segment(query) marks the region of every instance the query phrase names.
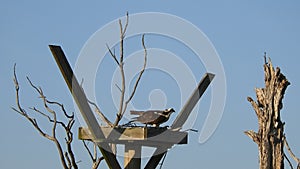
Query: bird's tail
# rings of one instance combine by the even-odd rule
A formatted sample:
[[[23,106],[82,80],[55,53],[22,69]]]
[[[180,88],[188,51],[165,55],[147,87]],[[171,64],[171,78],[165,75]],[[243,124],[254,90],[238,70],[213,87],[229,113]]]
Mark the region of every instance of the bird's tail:
[[[131,122],[129,123],[136,122],[138,117],[134,117],[130,119],[132,120],[128,122]]]

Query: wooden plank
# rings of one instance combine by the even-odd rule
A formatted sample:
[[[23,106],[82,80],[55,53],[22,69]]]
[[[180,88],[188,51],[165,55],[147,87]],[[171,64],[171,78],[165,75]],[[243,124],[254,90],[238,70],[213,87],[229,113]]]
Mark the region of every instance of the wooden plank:
[[[104,135],[104,138],[98,138],[104,142],[114,143],[117,144],[117,141],[114,140],[145,140],[145,139],[147,136],[147,132],[145,128],[118,128],[104,127],[100,127]],[[78,134],[78,138],[82,140],[91,140],[92,137],[89,129],[87,129],[89,128],[79,127]]]
[[[87,125],[90,129],[91,134],[93,140],[99,138],[103,138],[104,136],[102,132],[99,127],[99,125],[88,103],[86,96],[78,82],[68,61],[61,47],[53,45],[49,45],[49,47],[61,72],[76,103]],[[107,143],[97,143],[108,165],[111,169],[121,169],[121,168],[117,160],[115,155],[112,153],[111,149]]]
[[[169,145],[180,144],[187,144],[188,134],[187,132],[179,131],[175,131],[168,129],[164,131],[148,130],[147,137],[147,141],[150,143],[158,143],[155,145],[160,145],[165,144]]]
[[[156,147],[162,145],[186,144],[187,144],[188,134],[187,132],[179,131],[173,131],[169,129],[165,128],[149,128],[135,127],[121,128],[101,127],[102,133],[103,131],[104,138],[99,138],[99,142],[104,142],[116,144],[125,144],[129,143],[134,142],[139,145],[144,146]],[[91,140],[92,138],[91,134],[88,128],[79,128],[78,135],[79,139],[84,140]]]
[[[196,89],[195,89],[190,97],[182,109],[173,123],[171,127],[172,129],[182,128],[182,127],[188,118],[193,109],[205,91],[213,79],[215,75],[211,73],[206,73],[199,83]]]

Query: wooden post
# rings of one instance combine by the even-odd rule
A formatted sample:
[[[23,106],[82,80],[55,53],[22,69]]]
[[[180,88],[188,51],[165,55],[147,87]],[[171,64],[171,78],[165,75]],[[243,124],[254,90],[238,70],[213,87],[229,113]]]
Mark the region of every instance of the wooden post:
[[[129,144],[125,144],[124,162],[124,168],[127,169],[140,169],[141,167],[141,154],[142,146],[140,145],[136,145],[133,143],[127,143]]]
[[[145,169],[152,169],[156,168],[160,161],[163,157],[167,151],[169,147],[165,147],[159,146],[161,147],[157,147],[151,158],[149,160],[145,167]]]
[[[173,123],[171,127],[171,128],[175,129],[177,128],[181,128],[184,124],[188,118],[193,109],[205,91],[213,79],[215,75],[211,73],[206,73],[199,83],[196,89],[195,89],[190,97],[182,109]]]
[[[99,127],[99,125],[88,103],[86,96],[78,82],[64,53],[60,46],[49,45],[49,47],[64,78],[73,97],[86,123],[90,129],[91,135],[92,135],[92,139],[100,138],[104,138],[104,136],[102,132]],[[100,150],[108,165],[111,169],[121,169],[121,168],[117,160],[115,155],[112,153],[111,149],[107,143],[97,143]]]

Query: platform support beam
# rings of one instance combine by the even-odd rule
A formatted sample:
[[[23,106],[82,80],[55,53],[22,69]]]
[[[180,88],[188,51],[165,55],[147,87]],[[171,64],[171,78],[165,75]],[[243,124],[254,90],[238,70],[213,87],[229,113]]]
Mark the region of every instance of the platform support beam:
[[[130,143],[125,145],[124,162],[124,168],[127,169],[137,169],[141,168],[141,154],[142,146],[138,145],[134,145],[133,143]]]
[[[99,127],[99,125],[88,103],[86,96],[78,82],[68,61],[61,47],[53,45],[49,45],[49,47],[61,72],[74,99],[84,119],[90,130],[92,136],[92,140],[95,140],[97,138],[104,138],[104,136],[102,132]],[[110,146],[106,143],[101,143],[97,142],[98,146],[110,169],[121,169],[121,168],[117,160],[115,155],[112,152]]]

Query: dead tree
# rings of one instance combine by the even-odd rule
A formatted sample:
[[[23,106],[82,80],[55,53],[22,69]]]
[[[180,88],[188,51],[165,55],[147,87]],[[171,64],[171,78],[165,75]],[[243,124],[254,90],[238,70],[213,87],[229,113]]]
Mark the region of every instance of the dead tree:
[[[16,65],[14,65],[14,77],[13,79],[15,87],[16,95],[16,107],[12,107],[13,110],[21,115],[32,124],[32,125],[38,132],[41,136],[46,138],[54,143],[57,149],[60,159],[60,161],[64,169],[78,169],[77,161],[76,161],[74,152],[72,146],[73,139],[73,135],[72,128],[75,122],[74,113],[69,113],[65,110],[64,105],[60,103],[55,101],[51,101],[47,99],[41,87],[38,87],[32,83],[32,82],[27,76],[27,80],[32,88],[37,92],[39,97],[41,100],[43,105],[43,109],[38,108],[35,106],[29,108],[29,110],[33,112],[28,112],[28,110],[24,109],[21,103],[19,91],[20,87],[17,77],[16,72]],[[97,169],[100,163],[103,159],[103,157],[97,157],[97,151],[94,147],[94,153],[92,154],[90,149],[84,141],[84,145],[88,152],[92,160],[92,169]],[[51,131],[47,131],[40,126],[37,119],[31,114],[36,114],[36,113],[47,119],[52,126]],[[65,136],[64,141],[60,140],[58,132],[58,128],[62,128],[64,132]],[[59,121],[58,117],[60,114],[58,113],[62,114],[66,120]],[[57,112],[57,106],[60,111],[61,112]],[[66,147],[65,149],[63,148],[64,144]]]
[[[249,136],[258,146],[259,152],[259,161],[260,169],[284,169],[284,156],[285,158],[284,149],[285,140],[284,129],[284,122],[281,121],[280,112],[283,107],[282,100],[284,96],[285,92],[287,88],[290,83],[282,73],[278,67],[275,70],[270,59],[266,60],[266,55],[265,57],[264,71],[265,77],[265,88],[257,88],[255,89],[257,100],[258,101],[254,101],[251,97],[246,98],[251,104],[255,112],[258,119],[258,126],[259,124],[258,132],[254,132],[253,130],[245,131],[245,134]]]

